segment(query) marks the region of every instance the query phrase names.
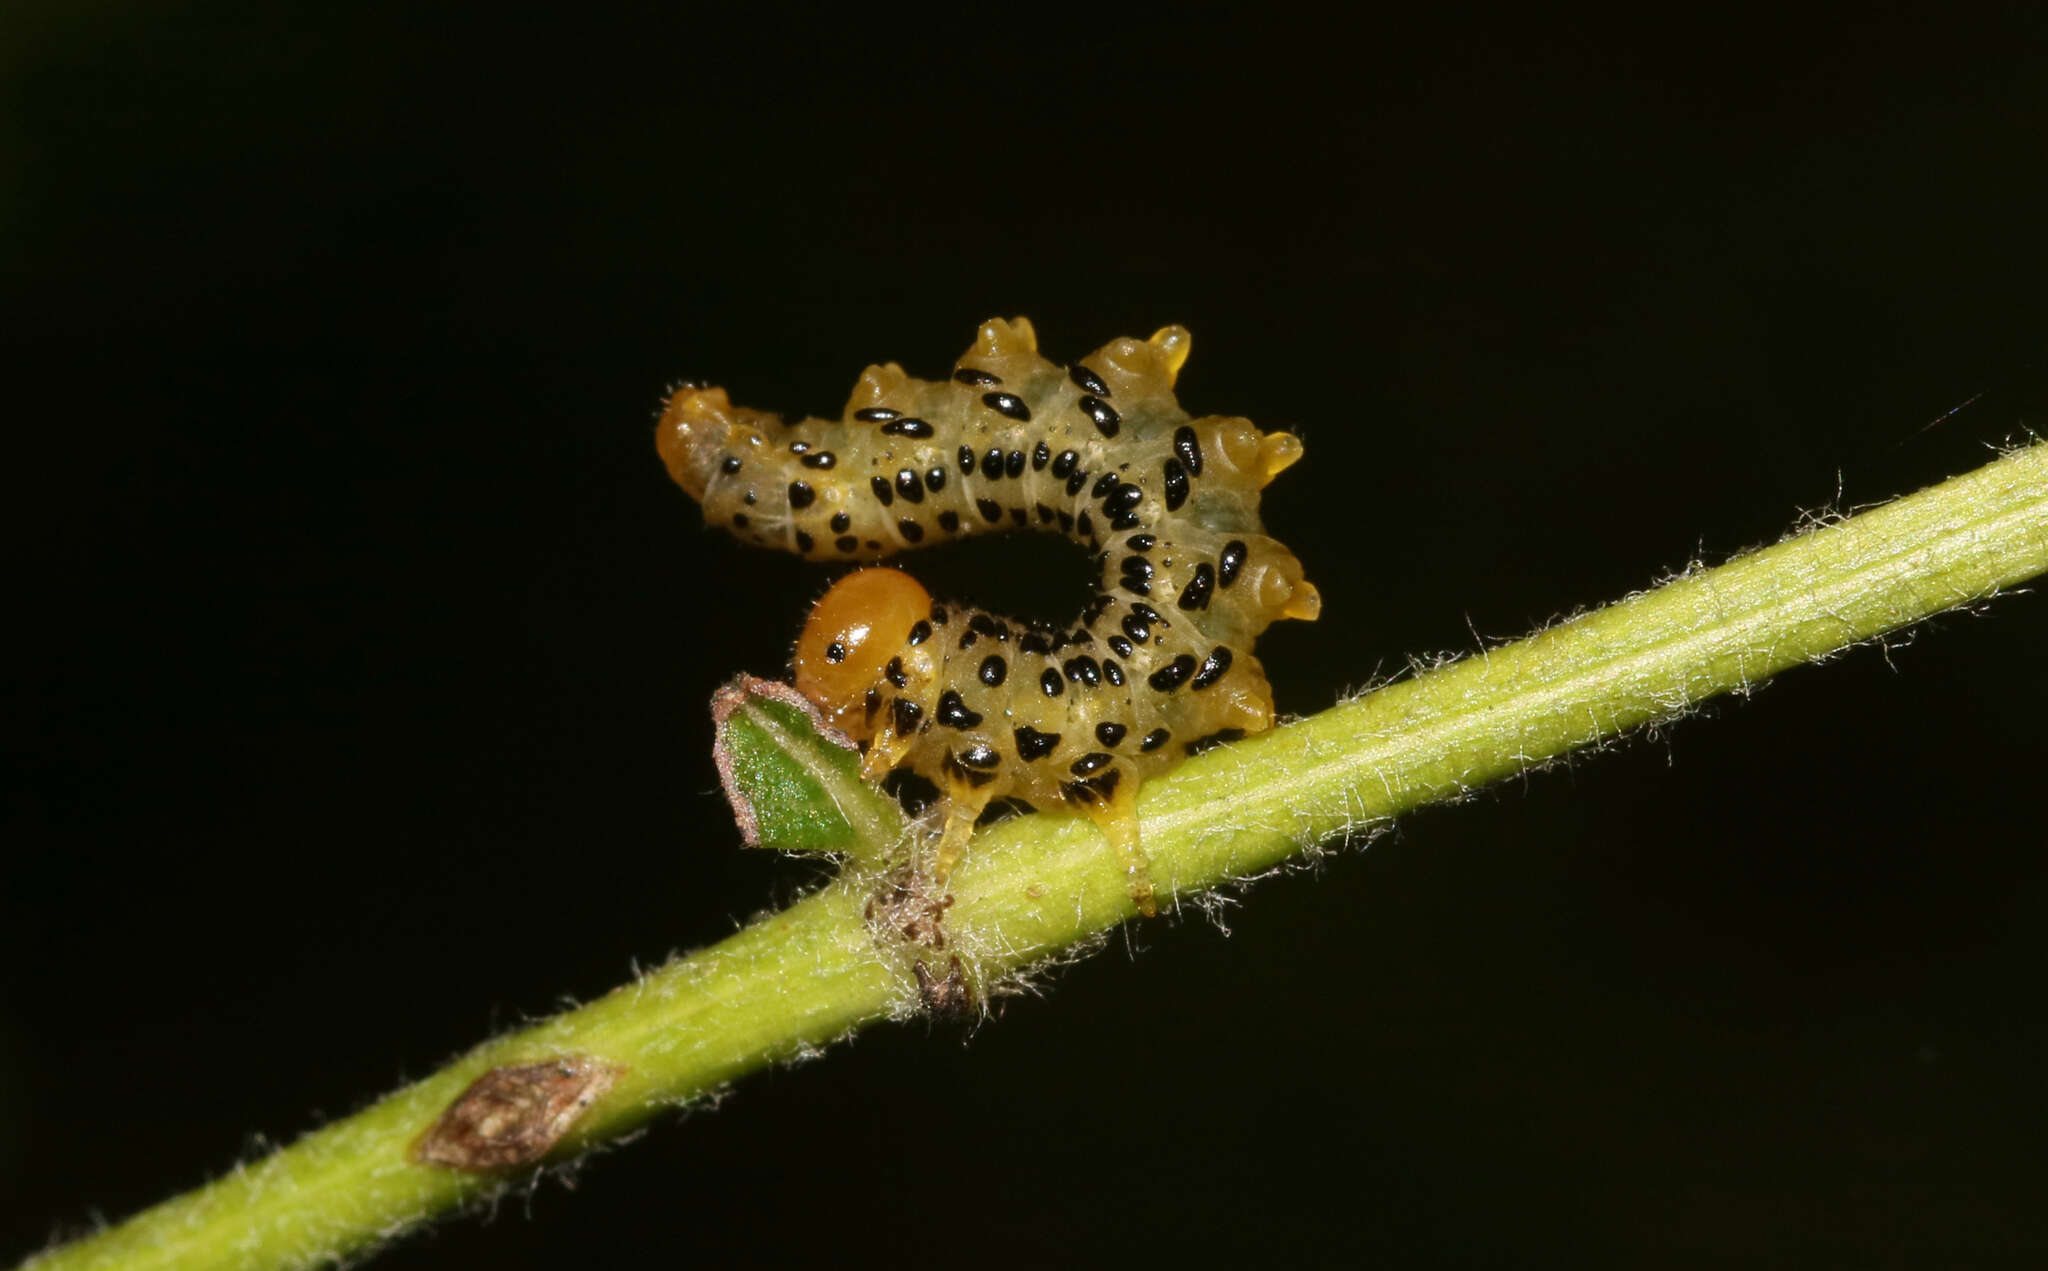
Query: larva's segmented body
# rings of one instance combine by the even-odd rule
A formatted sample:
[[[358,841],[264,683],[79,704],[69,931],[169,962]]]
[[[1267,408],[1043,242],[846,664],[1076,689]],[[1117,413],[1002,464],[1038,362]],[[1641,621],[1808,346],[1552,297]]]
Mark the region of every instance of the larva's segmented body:
[[[1261,433],[1241,417],[1188,417],[1171,391],[1190,344],[1186,330],[1169,326],[1147,340],[1117,339],[1069,368],[1040,357],[1029,321],[989,321],[946,382],[914,380],[894,363],[867,369],[840,419],[784,425],[774,414],[733,407],[722,390],[690,387],[673,394],[659,423],[658,446],[673,478],[703,504],[706,518],[744,539],[826,562],[863,562],[953,537],[1028,529],[1062,533],[1094,552],[1102,569],[1093,601],[1071,628],[1043,627],[931,599],[915,581],[896,569],[862,569],[839,581],[815,606],[795,652],[798,687],[866,750],[864,769],[871,781],[906,765],[937,784],[949,805],[936,871],[943,882],[979,812],[996,796],[1069,803],[1091,814],[1125,853],[1134,901],[1152,911],[1132,801],[1139,783],[1208,745],[1270,728],[1274,706],[1252,642],[1275,618],[1315,618],[1320,601],[1293,554],[1262,531],[1258,492],[1301,453],[1292,435]]]

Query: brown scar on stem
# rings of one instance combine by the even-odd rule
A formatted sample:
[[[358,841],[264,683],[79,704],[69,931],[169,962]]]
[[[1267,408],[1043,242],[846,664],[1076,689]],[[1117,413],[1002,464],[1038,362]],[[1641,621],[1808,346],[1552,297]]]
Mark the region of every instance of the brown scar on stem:
[[[714,692],[711,704],[715,740],[712,757],[724,792],[747,847],[761,847],[757,816],[735,776],[733,755],[725,739],[724,725],[753,698],[768,698],[803,712],[820,737],[849,751],[859,751],[853,739],[827,722],[819,709],[791,685],[743,674]]]
[[[538,1063],[495,1068],[473,1081],[414,1144],[410,1154],[415,1163],[471,1172],[485,1172],[530,1164],[542,1158],[613,1084],[625,1068],[581,1055],[567,1055]]]
[[[960,1020],[972,1017],[974,1005],[973,993],[960,958],[955,955],[949,957],[945,976],[935,976],[923,961],[916,962],[913,968],[921,1001],[926,1011],[939,1019]]]
[[[948,892],[931,890],[933,884],[908,862],[892,870],[882,878],[864,906],[863,918],[886,933],[909,943],[937,951],[945,947],[944,917],[956,899]]]
[[[949,893],[931,891],[931,880],[907,862],[890,871],[880,880],[862,912],[878,942],[901,942],[915,949],[936,954],[946,948],[945,915],[956,899]],[[953,1022],[972,1020],[976,1013],[976,996],[960,956],[949,954],[943,974],[935,973],[923,956],[914,959],[911,966],[922,1010],[938,1019]]]

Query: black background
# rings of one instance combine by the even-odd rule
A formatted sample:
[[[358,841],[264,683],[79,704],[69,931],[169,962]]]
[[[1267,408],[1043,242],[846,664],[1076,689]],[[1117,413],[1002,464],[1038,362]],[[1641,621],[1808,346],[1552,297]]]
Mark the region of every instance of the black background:
[[[12,618],[0,1081],[0,1259],[162,1198],[434,1066],[481,1037],[725,932],[816,876],[805,864],[743,852],[713,792],[704,701],[735,670],[774,674],[825,572],[711,537],[652,457],[651,414],[665,384],[702,376],[752,405],[830,414],[869,360],[942,373],[988,315],[1030,314],[1055,359],[1175,321],[1196,333],[1182,401],[1300,432],[1310,457],[1269,491],[1268,520],[1324,591],[1324,621],[1277,627],[1261,645],[1283,709],[1305,714],[1411,658],[1469,649],[1780,534],[1801,510],[1868,503],[1973,467],[2044,418],[2043,49],[2036,19],[1602,24],[1360,14],[1355,29],[1131,8],[1082,18],[1006,9],[935,19],[579,7],[533,26],[503,11],[51,3],[17,7],[1,53]],[[1250,891],[1219,925],[1193,911],[1136,929],[973,1034],[884,1026],[810,1064],[751,1077],[715,1112],[669,1121],[560,1184],[399,1245],[379,1267],[740,1263],[1391,1258],[1393,1264],[2032,1263],[2048,1250],[2040,983],[2048,932],[2040,785],[2048,764],[2048,600],[2025,594],[1783,681],[1660,735],[1404,821],[1398,833]],[[1048,615],[1079,608],[1087,571],[1055,543],[983,541],[911,561],[937,590]]]

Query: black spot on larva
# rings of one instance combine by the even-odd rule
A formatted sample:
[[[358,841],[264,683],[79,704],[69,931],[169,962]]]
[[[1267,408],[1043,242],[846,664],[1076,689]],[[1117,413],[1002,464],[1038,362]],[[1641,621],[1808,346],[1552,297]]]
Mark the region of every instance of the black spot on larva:
[[[812,535],[802,530],[796,530],[794,537],[797,548],[800,553],[807,554],[813,550],[815,543]]]
[[[1135,576],[1143,580],[1149,580],[1154,576],[1155,567],[1148,559],[1141,555],[1127,555],[1120,561],[1120,572],[1125,575]]]
[[[1140,744],[1140,751],[1148,753],[1154,751],[1166,743],[1170,738],[1170,731],[1164,728],[1157,728],[1148,733]]]
[[[1216,573],[1209,563],[1201,562],[1196,565],[1192,576],[1177,600],[1177,607],[1183,611],[1205,609],[1209,606]]]
[[[1153,690],[1164,693],[1172,692],[1188,680],[1196,670],[1197,662],[1191,654],[1181,654],[1166,666],[1154,671],[1148,678],[1148,683]]]
[[[735,513],[732,518],[732,523],[734,527],[743,529],[748,527],[750,523],[750,518],[744,513]]]
[[[1075,527],[1082,538],[1094,539],[1094,529],[1092,520],[1088,512],[1081,512],[1075,522]]]
[[[1051,471],[1055,478],[1064,479],[1072,473],[1077,465],[1080,457],[1076,451],[1069,449],[1061,452],[1052,462]]]
[[[968,751],[960,754],[947,749],[941,762],[941,768],[945,775],[955,780],[977,788],[994,780],[994,772],[981,770],[985,765],[978,765],[974,768],[968,767],[965,761],[968,756],[977,756],[983,752],[993,756],[993,750],[985,746],[970,747]]]
[[[871,688],[866,691],[864,700],[866,718],[871,721],[880,708],[882,698],[878,689]]]
[[[741,470],[742,462],[737,456],[726,456],[721,463],[721,471],[727,475],[733,475]]]
[[[1148,623],[1163,627],[1171,627],[1172,624],[1163,618],[1150,605],[1140,602],[1133,602],[1130,606],[1131,611]]]
[[[937,519],[940,526],[946,533],[957,533],[959,529],[959,517],[957,512],[949,509],[940,513]]]
[[[979,641],[979,634],[971,630],[965,630],[961,635],[957,647],[962,650],[970,649]]]
[[[866,548],[871,551],[878,551],[882,550],[883,545],[881,541],[876,539],[870,539],[865,541]]]
[[[982,396],[983,404],[1007,417],[1020,422],[1028,422],[1031,417],[1029,409],[1021,399],[1012,394],[1001,392],[992,392]]]
[[[1221,586],[1227,588],[1233,584],[1246,560],[1248,549],[1246,544],[1241,540],[1232,540],[1226,544],[1218,560],[1218,579]]]
[[[1069,496],[1077,495],[1087,483],[1088,473],[1077,469],[1068,477],[1065,488],[1066,492]]]
[[[1020,653],[1045,655],[1053,650],[1046,633],[1039,631],[1031,631],[1020,637],[1017,647]]]
[[[1176,511],[1185,503],[1190,491],[1190,483],[1188,473],[1178,458],[1169,456],[1164,463],[1164,492],[1168,511]]]
[[[880,476],[873,476],[870,481],[871,490],[879,502],[885,507],[893,504],[894,496],[892,488],[886,479]]]
[[[1054,519],[1054,510],[1045,504],[1039,503],[1035,505],[1035,513],[1041,523],[1049,522]]]
[[[1090,497],[1096,499],[1104,499],[1118,489],[1121,484],[1121,478],[1114,472],[1105,472],[1095,483],[1090,490]]]
[[[906,468],[899,471],[895,480],[896,492],[909,502],[922,502],[924,495],[922,483],[915,471]]]
[[[978,743],[959,753],[958,761],[966,767],[981,769],[992,769],[1000,765],[1001,761],[999,753],[985,743]]]
[[[1198,755],[1224,744],[1241,740],[1245,735],[1244,730],[1236,728],[1226,728],[1187,743],[1184,749],[1189,756]]]
[[[1105,721],[1096,725],[1095,736],[1102,745],[1113,748],[1119,744],[1127,733],[1126,726],[1120,723]]]
[[[1120,484],[1103,501],[1104,514],[1113,518],[1132,511],[1142,503],[1145,493],[1139,486],[1132,484]]]
[[[832,469],[836,464],[836,457],[833,451],[818,451],[802,456],[800,461],[804,467],[821,470]]]
[[[1134,613],[1125,615],[1120,624],[1122,631],[1132,641],[1140,645],[1149,643],[1152,637],[1150,625],[1145,622]]]
[[[907,417],[885,422],[879,431],[885,435],[898,435],[916,439],[927,439],[935,435],[935,428],[925,420],[913,417]]]
[[[900,412],[886,407],[869,407],[856,411],[854,417],[857,421],[874,423],[893,420],[899,417]]]
[[[1086,392],[1105,397],[1112,396],[1109,388],[1094,372],[1084,365],[1077,363],[1068,368],[1068,374],[1071,381]]]
[[[906,640],[907,644],[914,647],[922,644],[932,636],[932,627],[929,622],[921,620],[911,628]]]
[[[1106,644],[1121,657],[1129,658],[1134,655],[1134,647],[1130,640],[1121,635],[1108,636]]]
[[[1226,674],[1232,663],[1232,654],[1230,648],[1219,646],[1212,651],[1191,683],[1191,688],[1198,691],[1212,686]]]
[[[943,489],[946,481],[946,474],[944,469],[939,467],[933,467],[926,472],[924,480],[928,488],[935,493]]]
[[[953,379],[964,385],[976,387],[985,387],[999,385],[1003,382],[1000,378],[984,370],[963,366],[953,372]]]
[[[853,535],[839,536],[835,541],[835,547],[842,553],[853,553],[859,548],[859,541]]]
[[[990,448],[982,457],[980,466],[984,478],[990,480],[998,480],[1002,478],[1004,465],[1004,452],[999,448]]]
[[[1006,475],[1014,479],[1020,477],[1026,465],[1026,458],[1023,451],[1015,450],[1010,453],[1005,462],[1005,469]]]
[[[1025,509],[1021,507],[1014,507],[1010,509],[1010,518],[1015,526],[1022,527],[1028,525],[1028,515]]]
[[[757,502],[757,493],[750,488],[743,497],[743,502],[748,506],[754,506]]]
[[[885,677],[892,686],[900,690],[907,686],[907,676],[900,657],[892,657],[885,667]]]
[[[895,698],[891,705],[893,726],[898,737],[907,737],[916,732],[921,721],[923,712],[916,703],[904,698]]]
[[[1122,687],[1125,683],[1124,669],[1113,659],[1105,657],[1102,661],[1103,674],[1106,681],[1116,687]]]
[[[1079,407],[1088,417],[1100,434],[1106,438],[1113,438],[1118,435],[1121,420],[1119,413],[1106,402],[1093,395],[1083,395],[1076,401]]]
[[[1089,776],[1114,762],[1114,756],[1101,752],[1091,752],[1070,763],[1070,771],[1077,776]]]
[[[1036,761],[1052,753],[1061,742],[1061,734],[1042,732],[1028,725],[1019,725],[1013,731],[1015,747],[1020,759],[1027,761]]]
[[[835,641],[829,644],[825,653],[827,661],[835,664],[843,662],[847,655],[847,650],[843,644]]]
[[[843,511],[834,514],[830,519],[829,526],[834,533],[845,533],[850,527],[850,516]]]
[[[941,693],[935,713],[936,721],[947,728],[964,729],[977,726],[984,720],[982,715],[967,708],[960,694],[956,691],[949,689]]]
[[[1074,525],[1074,519],[1072,514],[1061,509],[1057,515],[1061,528],[1062,533],[1070,532]]]
[[[957,457],[960,468],[963,475],[971,474],[974,468],[974,453],[971,447],[963,445],[958,448]]]
[[[1128,545],[1134,552],[1148,552],[1156,543],[1156,538],[1151,533],[1134,535],[1128,541]]]
[[[1036,445],[1032,453],[1031,464],[1034,471],[1043,470],[1047,465],[1051,457],[1050,448],[1046,441],[1041,440]]]
[[[1061,783],[1060,790],[1063,798],[1071,803],[1092,806],[1107,802],[1112,797],[1121,777],[1121,769],[1112,768],[1095,776],[1077,781]]]
[[[1141,576],[1126,574],[1120,578],[1118,585],[1124,590],[1134,595],[1143,596],[1150,596],[1150,584]]]
[[[808,507],[815,501],[816,495],[812,487],[803,481],[789,483],[788,492],[788,501],[790,508],[799,510]]]
[[[1189,426],[1180,426],[1173,435],[1173,449],[1192,477],[1201,477],[1203,469],[1203,457],[1198,438],[1193,428]]]
[[[977,509],[984,520],[992,524],[1001,520],[1002,506],[995,500],[987,498],[979,498],[976,502]]]
[[[949,619],[949,611],[942,602],[934,601],[929,612],[930,621],[936,626],[945,625]]]
[[[1040,678],[1041,691],[1048,697],[1058,697],[1064,692],[1064,684],[1059,672],[1049,667],[1042,674]]]
[[[902,538],[911,543],[920,542],[924,536],[923,526],[916,521],[908,518],[900,518],[897,523],[897,528]]]
[[[1081,655],[1063,662],[1062,669],[1067,679],[1079,683],[1084,683],[1090,687],[1099,687],[1101,680],[1101,672],[1099,664],[1092,658],[1085,655]]]
[[[999,687],[1004,683],[1007,675],[1007,663],[1003,656],[992,654],[983,659],[978,671],[978,677],[983,684],[992,687]]]

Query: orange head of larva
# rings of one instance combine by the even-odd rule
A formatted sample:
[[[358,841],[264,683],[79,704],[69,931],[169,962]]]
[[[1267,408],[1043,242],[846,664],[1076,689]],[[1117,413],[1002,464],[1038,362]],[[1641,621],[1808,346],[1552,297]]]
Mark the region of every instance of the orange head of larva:
[[[721,451],[737,438],[740,412],[733,407],[724,389],[686,384],[669,398],[657,426],[657,449],[672,478],[695,499],[703,500],[714,465],[719,462]]]
[[[837,728],[860,741],[874,732],[865,709],[866,692],[882,683],[888,662],[903,653],[915,625],[929,619],[933,601],[925,588],[907,574],[892,568],[867,568],[841,578],[814,605],[798,640],[793,660],[797,688]]]

